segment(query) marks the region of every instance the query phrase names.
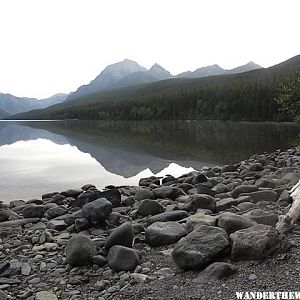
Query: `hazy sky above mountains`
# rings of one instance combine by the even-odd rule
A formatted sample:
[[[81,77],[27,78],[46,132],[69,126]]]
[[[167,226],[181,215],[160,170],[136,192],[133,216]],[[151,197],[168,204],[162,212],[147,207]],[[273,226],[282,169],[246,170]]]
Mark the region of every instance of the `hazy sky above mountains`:
[[[299,16],[300,0],[150,0],[42,0],[0,0],[0,92],[9,93],[20,96],[44,98],[59,92],[69,92],[91,81],[108,65],[129,58],[148,68],[156,62],[174,74],[217,63],[222,67],[229,69],[246,63],[251,60],[265,67],[273,65],[300,53],[300,41],[299,36],[300,20]]]

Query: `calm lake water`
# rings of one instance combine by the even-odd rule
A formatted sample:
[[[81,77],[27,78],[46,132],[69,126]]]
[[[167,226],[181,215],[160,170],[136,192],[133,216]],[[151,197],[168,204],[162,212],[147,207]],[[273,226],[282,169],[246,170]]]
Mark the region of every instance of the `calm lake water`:
[[[140,178],[155,175],[161,176],[168,174],[179,176],[190,171],[199,169],[204,166],[220,165],[237,162],[254,154],[279,149],[285,149],[297,143],[300,130],[299,125],[288,123],[260,123],[209,121],[173,122],[117,122],[75,121],[11,122],[1,121],[0,126],[0,199],[5,202],[15,199],[23,199],[40,198],[43,193],[55,191],[62,191],[69,188],[78,188],[87,183],[94,183],[100,190],[108,185],[137,185]]]

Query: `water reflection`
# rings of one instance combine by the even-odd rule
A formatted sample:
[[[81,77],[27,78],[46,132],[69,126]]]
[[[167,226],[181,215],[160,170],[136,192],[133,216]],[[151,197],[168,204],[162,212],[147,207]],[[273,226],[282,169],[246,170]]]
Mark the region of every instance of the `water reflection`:
[[[195,122],[97,122],[70,121],[66,122],[0,122],[0,200],[6,201],[18,198],[26,199],[40,196],[43,193],[56,190],[60,191],[69,188],[79,187],[86,183],[95,183],[99,189],[111,184],[118,185],[137,184],[139,178],[156,174],[161,175],[170,174],[178,176],[191,170],[200,168],[205,165],[213,165],[239,161],[254,154],[288,147],[295,142],[299,133],[299,128],[296,124],[252,123],[240,123],[213,121]]]

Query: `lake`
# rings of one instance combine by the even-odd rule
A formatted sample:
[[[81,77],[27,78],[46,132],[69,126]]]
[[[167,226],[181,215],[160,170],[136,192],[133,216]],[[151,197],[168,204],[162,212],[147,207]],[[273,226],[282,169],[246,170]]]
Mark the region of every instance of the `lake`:
[[[137,185],[140,178],[153,175],[160,176],[168,174],[179,176],[190,171],[200,169],[204,166],[222,165],[237,162],[257,153],[269,152],[279,149],[284,150],[298,142],[300,128],[297,124],[289,123],[259,123],[214,121],[116,122],[90,121],[24,121],[18,122],[0,121],[0,200],[6,202],[16,199],[25,199],[40,198],[43,193],[65,190],[71,188],[79,188],[85,184],[92,183],[101,189],[108,185]]]

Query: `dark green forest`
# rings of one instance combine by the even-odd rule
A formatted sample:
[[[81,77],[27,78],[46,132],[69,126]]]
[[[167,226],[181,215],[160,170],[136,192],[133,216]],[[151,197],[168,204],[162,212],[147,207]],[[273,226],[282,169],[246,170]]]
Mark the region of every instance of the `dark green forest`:
[[[41,110],[37,110],[13,116],[12,119],[59,119],[138,120],[200,120],[208,119],[231,120],[266,121],[282,121],[293,120],[287,111],[282,109],[276,100],[279,96],[279,87],[282,81],[286,80],[300,70],[300,55],[275,66],[265,69],[261,69],[239,74],[215,76],[192,79],[172,79],[141,85],[96,93]]]

